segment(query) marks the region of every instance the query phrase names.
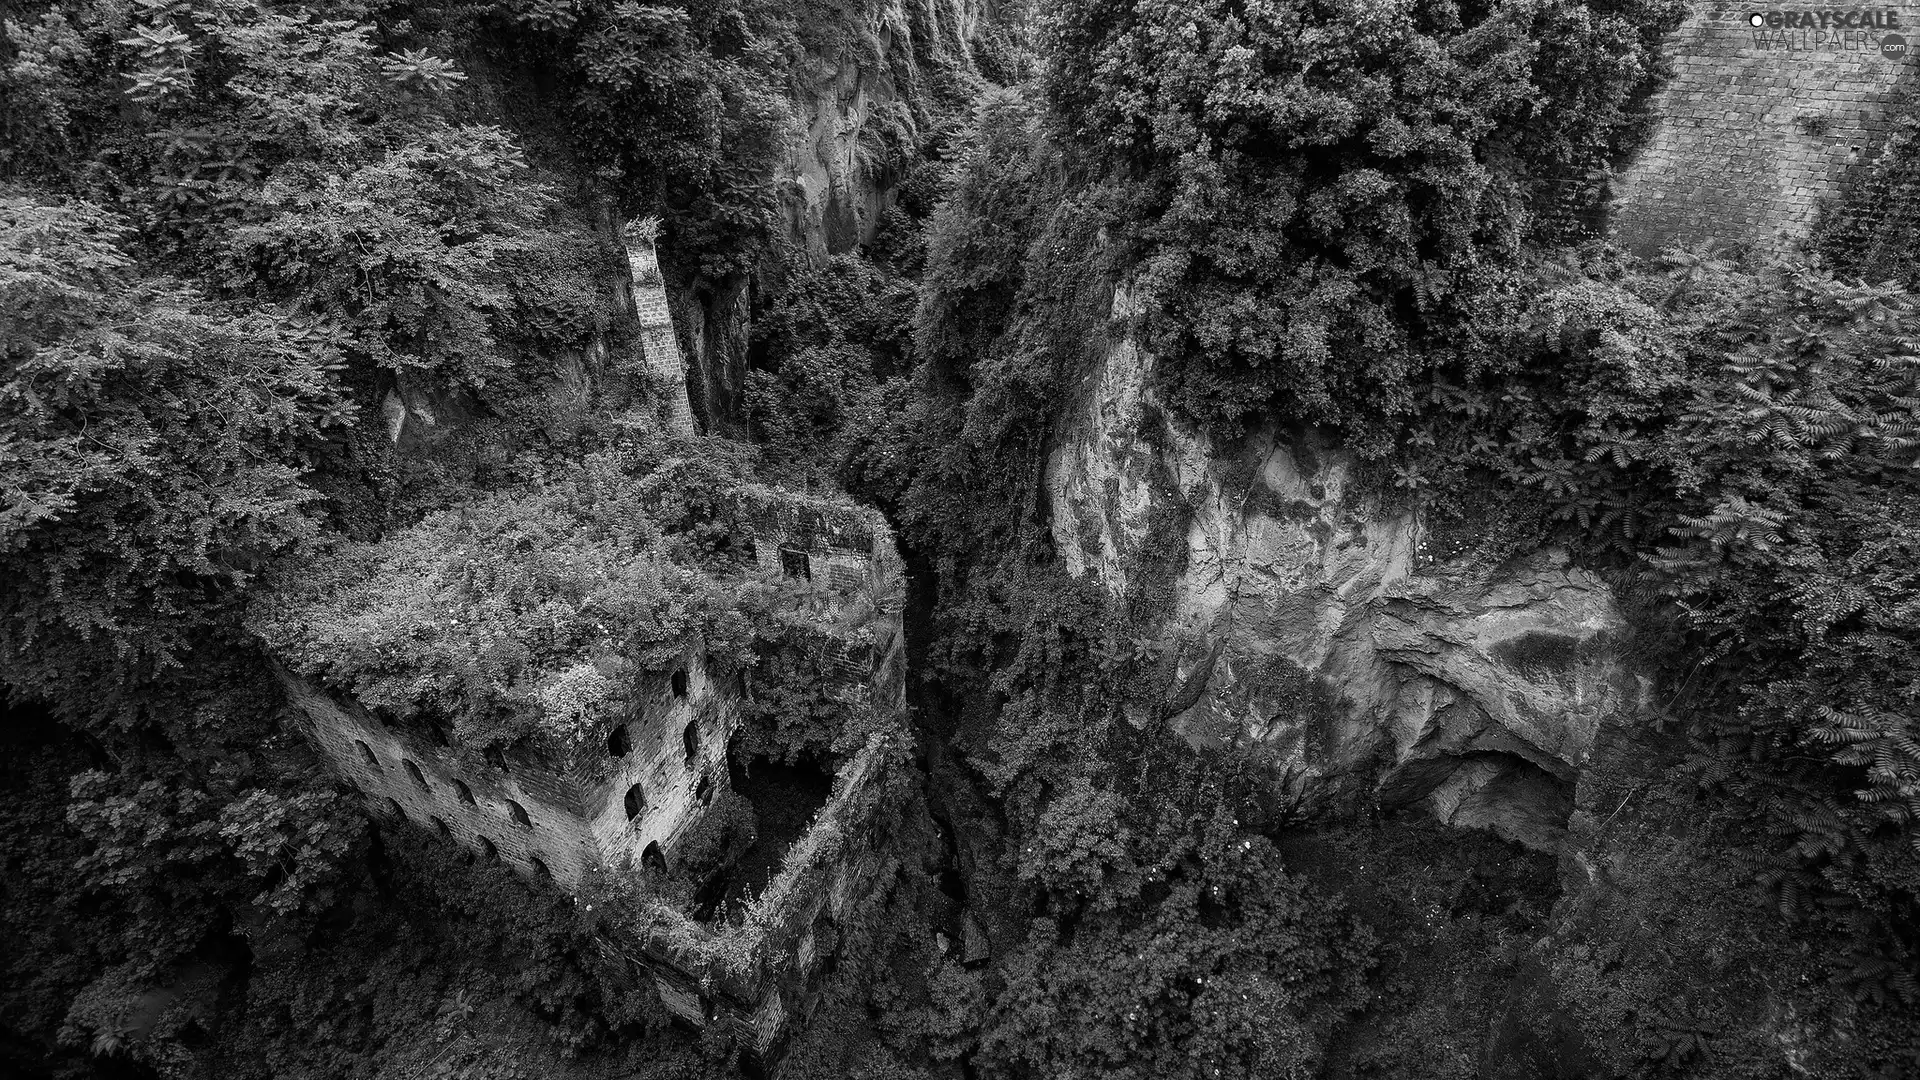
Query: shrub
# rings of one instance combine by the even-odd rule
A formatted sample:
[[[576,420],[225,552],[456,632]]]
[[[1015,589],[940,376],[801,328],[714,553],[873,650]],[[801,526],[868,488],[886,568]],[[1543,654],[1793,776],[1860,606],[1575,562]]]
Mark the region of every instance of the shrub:
[[[123,246],[129,230],[120,218],[94,205],[14,195],[0,198],[0,329],[0,486],[5,510],[0,512],[0,665],[14,687],[59,695],[76,706],[96,700],[104,676],[153,671],[229,615],[241,591],[268,559],[315,535],[303,473],[324,430],[353,416],[334,382],[339,340],[327,329],[288,316],[231,309],[169,279],[139,276]]]

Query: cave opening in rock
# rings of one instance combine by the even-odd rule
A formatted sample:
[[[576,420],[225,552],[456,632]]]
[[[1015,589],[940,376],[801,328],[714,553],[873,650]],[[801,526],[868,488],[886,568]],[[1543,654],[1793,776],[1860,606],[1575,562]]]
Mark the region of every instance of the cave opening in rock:
[[[1519,754],[1501,751],[1476,751],[1411,760],[1396,768],[1381,784],[1380,801],[1387,807],[1425,806],[1439,821],[1460,828],[1483,829],[1536,850],[1548,851],[1557,849],[1573,806],[1571,783]]]

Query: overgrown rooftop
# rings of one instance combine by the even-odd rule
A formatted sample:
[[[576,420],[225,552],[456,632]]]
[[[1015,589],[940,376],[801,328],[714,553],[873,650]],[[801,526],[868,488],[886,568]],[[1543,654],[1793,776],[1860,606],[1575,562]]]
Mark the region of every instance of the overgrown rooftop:
[[[743,517],[800,513],[833,528],[870,529],[873,513],[832,499],[794,495],[755,483],[745,450],[719,440],[700,440],[668,455],[622,450],[551,468],[527,485],[436,512],[375,542],[338,541],[315,557],[283,573],[253,608],[251,625],[283,664],[327,691],[349,697],[392,721],[435,726],[470,748],[521,742],[563,761],[602,736],[627,707],[647,672],[669,669],[696,639],[720,668],[751,665],[756,628],[766,626],[790,588],[757,566],[741,529]]]

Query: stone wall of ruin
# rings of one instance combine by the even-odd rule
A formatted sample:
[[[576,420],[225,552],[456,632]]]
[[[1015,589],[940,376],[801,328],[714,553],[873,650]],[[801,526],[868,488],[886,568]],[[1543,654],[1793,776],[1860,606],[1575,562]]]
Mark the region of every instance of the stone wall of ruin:
[[[696,434],[688,392],[685,361],[679,347],[656,251],[651,240],[631,235],[627,241],[631,281],[630,294],[640,330],[641,359],[657,401],[653,402],[670,431],[689,436]]]
[[[583,751],[606,761],[572,772],[510,753],[490,760],[465,748],[438,745],[422,731],[386,725],[354,703],[337,701],[291,674],[282,678],[305,719],[310,738],[376,814],[398,814],[479,852],[491,847],[507,863],[530,874],[545,871],[570,890],[578,887],[589,868],[639,865],[651,845],[670,863],[679,839],[699,818],[713,795],[727,788],[726,746],[740,718],[737,689],[709,675],[703,652],[694,649],[676,671],[649,676],[632,715],[624,723],[629,752],[617,757],[602,745]],[[645,807],[631,820],[627,816],[626,794],[638,785]],[[702,779],[712,785],[706,800],[699,798]],[[528,818],[522,825],[511,808],[517,804]]]
[[[655,843],[670,865],[679,839],[703,812],[702,780],[714,795],[728,787],[727,746],[741,719],[739,683],[709,671],[704,650],[693,641],[677,671],[650,674],[632,716],[623,723],[624,753],[611,735],[562,764],[512,755],[488,757],[457,746],[440,745],[426,732],[384,724],[359,705],[334,699],[291,675],[283,676],[314,743],[377,815],[400,815],[475,850],[490,848],[515,869],[576,889],[591,868],[639,865]],[[810,1013],[820,982],[860,904],[880,886],[890,825],[882,819],[880,787],[895,748],[878,736],[841,769],[827,807],[793,849],[744,926],[709,927],[684,918],[650,940],[602,942],[672,1014],[700,1027],[718,1028],[765,1064],[776,1060],[790,1027]],[[838,619],[860,605],[865,613],[832,632],[849,637],[841,657],[849,696],[884,712],[905,713],[904,573],[889,532],[878,514],[761,489],[733,524],[739,542],[751,541],[760,568],[829,585],[828,617]],[[646,808],[629,822],[625,794],[638,784]]]

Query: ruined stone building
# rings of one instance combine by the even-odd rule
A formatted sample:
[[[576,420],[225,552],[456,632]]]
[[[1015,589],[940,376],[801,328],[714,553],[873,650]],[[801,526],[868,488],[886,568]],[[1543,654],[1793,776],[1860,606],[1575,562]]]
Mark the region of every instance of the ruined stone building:
[[[876,720],[864,748],[844,755],[807,831],[785,844],[776,869],[733,919],[650,899],[634,933],[602,940],[607,954],[628,968],[633,992],[655,996],[674,1015],[698,1027],[719,1027],[763,1066],[776,1062],[784,1034],[809,1009],[821,971],[830,969],[845,924],[881,869],[885,823],[875,819],[878,791],[898,748],[886,733],[904,713],[904,651],[901,629],[902,568],[889,531],[878,512],[846,502],[743,481],[720,500],[728,509],[707,525],[761,582],[785,581],[783,595],[814,634],[826,694],[850,715]],[[756,691],[754,672],[717,663],[699,634],[689,634],[669,664],[653,664],[620,692],[623,714],[560,748],[516,742],[479,749],[461,744],[433,722],[399,722],[285,668],[280,673],[310,741],[376,817],[411,825],[580,899],[627,875],[671,875],[693,834],[745,777],[729,752]],[[645,400],[670,435],[694,435],[685,377],[649,228],[640,222],[622,230],[629,255],[628,280],[616,283],[614,301],[637,318]],[[389,424],[396,442],[419,409],[396,392]]]
[[[332,699],[294,676],[286,678],[291,694],[309,722],[308,733],[339,773],[366,797],[372,810],[428,825],[440,835],[523,870],[577,889],[592,868],[665,863],[666,856],[727,781],[726,746],[739,720],[739,694],[709,678],[698,642],[691,642],[681,665],[651,677],[631,718],[608,733],[606,761],[583,761],[560,767],[511,751],[482,755],[435,738],[431,732],[385,725],[357,703]]]
[[[728,748],[754,684],[750,673],[721,679],[697,639],[687,641],[677,664],[645,675],[626,716],[572,758],[555,761],[516,751],[476,753],[425,728],[388,724],[354,701],[331,697],[290,673],[283,676],[309,738],[375,814],[429,829],[445,840],[578,895],[592,877],[673,867],[681,841],[729,786]],[[608,941],[605,947],[631,965],[639,992],[654,993],[673,1014],[697,1026],[719,1025],[753,1056],[771,1062],[792,1019],[805,1014],[818,974],[831,960],[838,934],[881,866],[873,795],[891,751],[888,740],[877,736],[842,766],[830,798],[740,924],[704,924],[685,911],[653,910],[654,928],[640,940]],[[904,710],[904,649],[900,626],[901,567],[885,524],[872,510],[755,485],[734,493],[733,539],[766,572],[810,582],[828,638],[832,693],[848,707],[896,717]]]

